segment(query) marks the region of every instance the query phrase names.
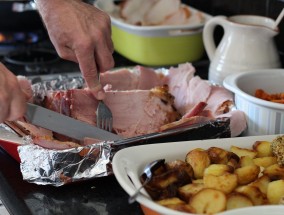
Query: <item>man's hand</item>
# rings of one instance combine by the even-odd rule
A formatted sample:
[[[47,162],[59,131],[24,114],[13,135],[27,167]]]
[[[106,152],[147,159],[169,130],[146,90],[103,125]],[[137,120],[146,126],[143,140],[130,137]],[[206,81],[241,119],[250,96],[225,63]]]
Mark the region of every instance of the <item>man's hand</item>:
[[[91,5],[80,1],[81,0],[37,0],[37,6],[39,11],[46,26],[49,36],[59,55],[64,59],[73,61],[79,63],[80,69],[88,87],[95,92],[95,96],[99,99],[102,94],[97,93],[103,89],[98,82],[98,72],[104,72],[110,69],[114,66],[114,61],[112,56],[113,50],[113,46],[111,38],[111,24],[110,17],[105,13]]]

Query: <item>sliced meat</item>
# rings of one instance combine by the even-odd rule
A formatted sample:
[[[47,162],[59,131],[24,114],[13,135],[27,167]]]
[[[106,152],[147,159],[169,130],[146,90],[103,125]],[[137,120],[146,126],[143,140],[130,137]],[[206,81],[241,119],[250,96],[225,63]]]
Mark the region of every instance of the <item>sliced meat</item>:
[[[176,67],[172,67],[169,69],[169,73],[165,79],[164,82],[169,88],[169,93],[173,95],[175,98],[174,104],[177,109],[182,115],[186,113],[185,106],[185,102],[190,94],[188,90],[189,86],[189,81],[194,77],[195,69],[190,63],[184,63],[186,64],[181,64]]]
[[[123,68],[121,69],[114,71],[116,72],[108,71],[100,75],[101,83],[104,86],[108,84],[111,85],[111,89],[114,90],[130,90],[137,89],[137,87],[139,80],[138,81],[139,78],[136,73],[134,73],[128,69],[127,68]]]
[[[113,128],[116,133],[124,137],[131,137],[150,133],[157,132],[162,125],[172,122],[180,118],[179,114],[176,110],[173,105],[174,100],[173,96],[168,93],[168,87],[157,87],[150,90],[138,90],[116,91],[106,91],[106,97],[104,100],[105,104],[109,107],[113,115]],[[70,90],[51,93],[45,101],[48,108],[63,114],[67,114],[71,117],[88,123],[96,126],[96,111],[98,102],[94,96],[88,90],[80,89]]]
[[[24,136],[28,135],[35,136],[53,136],[52,131],[33,125],[25,121],[25,119],[21,119],[13,122],[5,122],[5,124],[11,128],[13,130],[20,136]]]
[[[180,128],[187,127],[191,125],[197,124],[201,124],[207,122],[212,119],[215,119],[213,118],[202,116],[192,116],[194,117],[187,118],[183,118],[177,121],[167,124],[164,125],[160,127],[160,131],[165,131]]]
[[[137,66],[131,69],[129,69],[125,68],[114,71],[116,72],[108,71],[106,72],[101,74],[101,82],[103,86],[108,85],[112,86],[106,90],[134,90],[138,89],[145,90],[149,90],[154,87],[162,85],[162,81],[164,77],[162,74],[158,74],[154,69],[146,67],[141,66]]]
[[[169,92],[175,97],[175,106],[179,112],[183,115],[187,114],[187,113],[192,111],[191,109],[195,107],[195,105],[201,102],[205,102],[206,103],[211,91],[211,87],[209,82],[203,80],[198,76],[194,76],[195,68],[190,63],[180,64],[177,68],[169,68],[169,75],[165,81],[167,85],[168,83],[169,88]]]
[[[81,146],[81,145],[71,141],[59,141],[55,139],[51,136],[44,136],[40,135],[42,136],[37,136],[33,137],[33,142],[38,145],[44,148],[50,149],[61,150],[78,147]]]
[[[239,110],[233,110],[225,114],[220,115],[216,118],[229,117],[230,119],[230,124],[231,136],[234,137],[238,136],[246,129],[247,125],[246,117],[245,116],[244,112],[243,112]]]
[[[70,95],[70,109],[71,117],[85,122],[95,126],[96,124],[96,110],[98,105],[98,101],[97,100],[90,91],[86,90],[82,90],[76,89],[78,90],[71,90]]]
[[[151,90],[122,91],[106,92],[106,97],[105,102],[111,110],[114,118],[113,123],[113,127],[116,132],[120,135],[124,137],[131,137],[150,133],[157,132],[162,125],[172,122],[178,119],[180,116],[173,106],[173,97],[167,93],[167,91],[163,88],[155,88]]]
[[[139,77],[139,80],[138,85],[136,89],[145,90],[149,90],[155,87],[164,85],[163,84],[162,81],[164,77],[162,74],[158,74],[154,69],[146,67],[140,66],[136,66],[134,70],[135,70]]]
[[[190,117],[199,115],[201,112],[202,114],[202,112],[207,105],[207,103],[205,102],[200,102],[198,103],[188,112],[184,115],[181,117],[186,118],[190,118]]]
[[[71,117],[88,123],[92,125],[96,125],[96,110],[98,102],[93,95],[89,90],[79,89],[70,89],[72,90],[60,91],[55,91],[48,93],[44,101],[43,106],[54,111],[58,112]]]
[[[206,109],[211,110],[214,115],[216,116],[229,112],[232,108],[233,103],[234,105],[233,98],[233,93],[229,91],[223,87],[219,86],[212,86],[211,89],[211,93],[207,101],[207,105]]]

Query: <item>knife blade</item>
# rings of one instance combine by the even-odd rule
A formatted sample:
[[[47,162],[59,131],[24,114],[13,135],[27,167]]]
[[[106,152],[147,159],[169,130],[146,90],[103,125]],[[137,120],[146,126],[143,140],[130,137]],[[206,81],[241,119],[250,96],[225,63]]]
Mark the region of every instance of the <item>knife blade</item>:
[[[67,116],[48,109],[35,104],[27,103],[27,110],[25,116],[30,123],[40,127],[42,127],[60,134],[79,140],[83,140],[86,137],[94,138],[102,140],[119,140],[123,138],[115,134],[102,129],[96,127],[86,123]]]

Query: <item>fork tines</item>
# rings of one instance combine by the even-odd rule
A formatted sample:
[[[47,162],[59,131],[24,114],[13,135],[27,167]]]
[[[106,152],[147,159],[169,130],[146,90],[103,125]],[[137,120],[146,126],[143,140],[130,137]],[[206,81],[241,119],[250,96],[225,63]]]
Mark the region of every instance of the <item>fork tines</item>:
[[[99,101],[99,102],[96,113],[97,119],[97,127],[111,132],[112,130],[113,119],[111,111],[105,104],[103,101]]]

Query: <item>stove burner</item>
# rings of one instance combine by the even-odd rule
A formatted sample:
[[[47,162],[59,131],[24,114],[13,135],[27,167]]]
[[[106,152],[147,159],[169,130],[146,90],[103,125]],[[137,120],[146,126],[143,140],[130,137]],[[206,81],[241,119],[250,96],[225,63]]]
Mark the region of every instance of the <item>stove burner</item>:
[[[16,65],[25,66],[29,66],[31,67],[40,65],[44,65],[54,63],[59,60],[59,58],[55,51],[40,49],[30,49],[32,50],[28,50],[21,52],[15,52],[8,55],[4,57],[4,60],[9,63]]]
[[[0,32],[0,44],[6,45],[17,44],[21,43],[24,44],[31,44],[36,43],[40,40],[40,36],[38,33],[32,32]]]

